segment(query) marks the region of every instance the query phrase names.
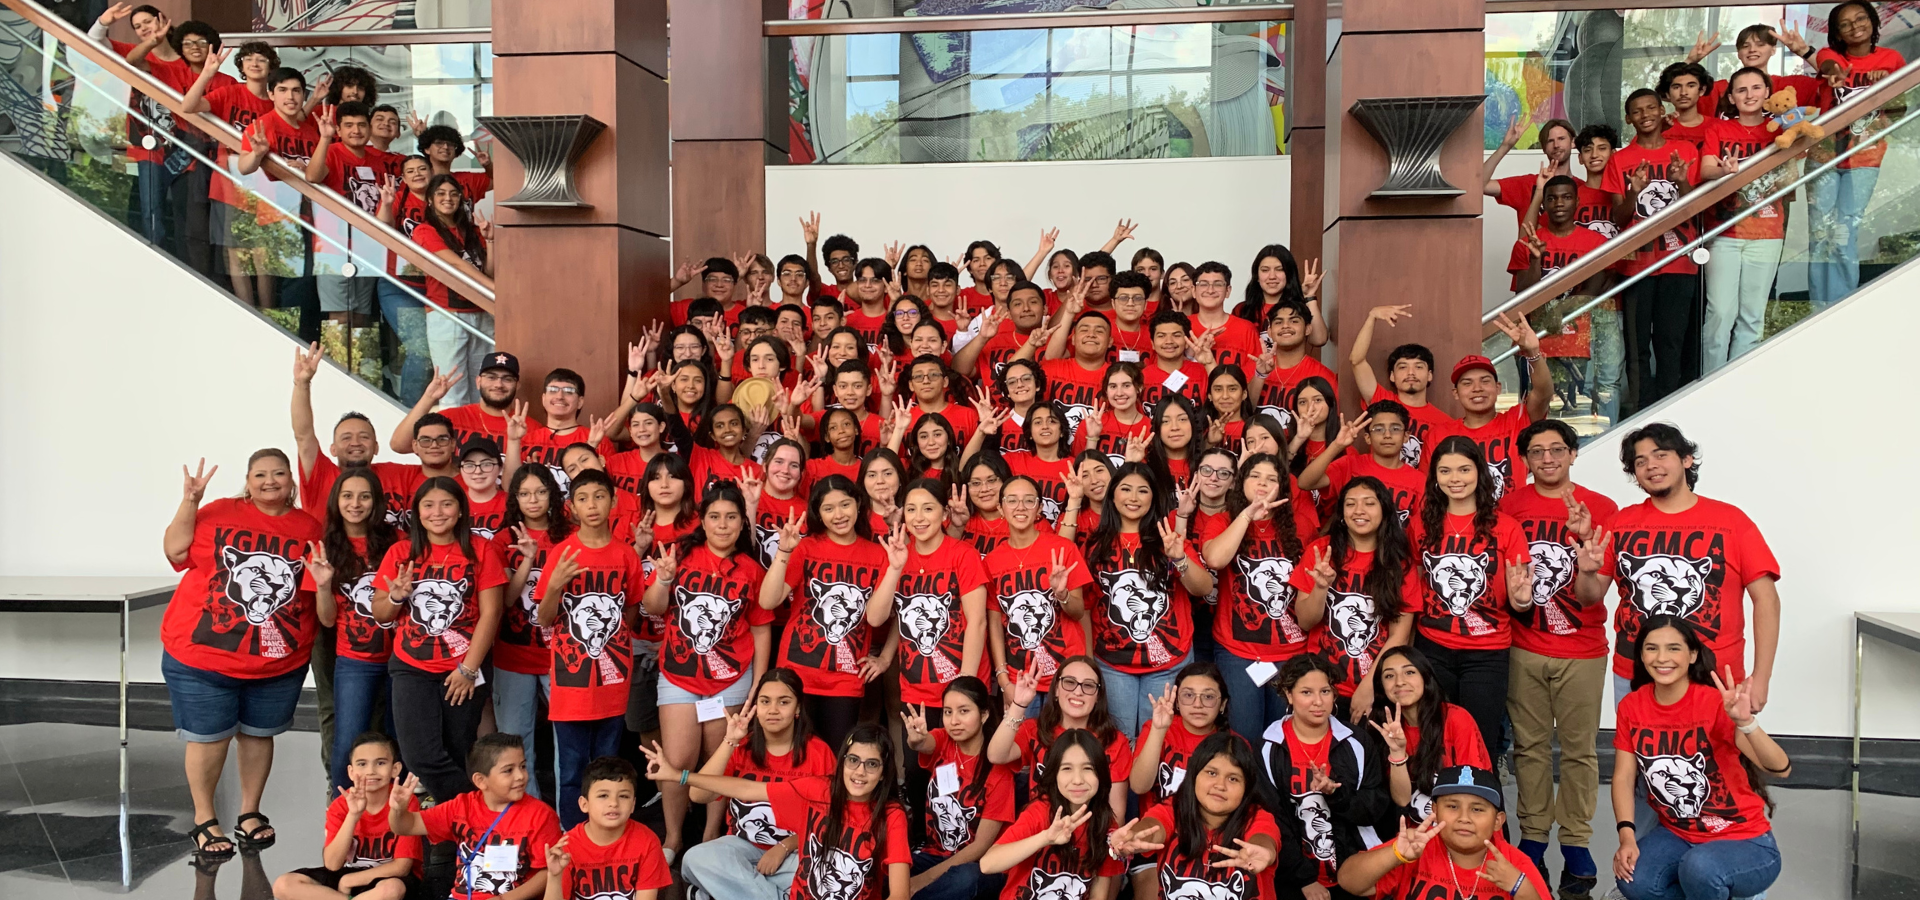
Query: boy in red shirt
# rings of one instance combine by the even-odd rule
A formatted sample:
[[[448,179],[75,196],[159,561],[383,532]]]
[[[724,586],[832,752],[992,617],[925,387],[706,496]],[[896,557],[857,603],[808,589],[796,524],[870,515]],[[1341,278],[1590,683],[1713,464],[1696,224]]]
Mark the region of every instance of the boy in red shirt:
[[[1339,884],[1347,893],[1384,900],[1423,900],[1434,897],[1506,896],[1519,900],[1551,900],[1553,894],[1532,861],[1505,840],[1504,800],[1499,777],[1489,769],[1464,766],[1443,770],[1433,791],[1433,814],[1416,828],[1403,823],[1396,839],[1349,858],[1339,868]]]
[[[1389,385],[1382,385],[1377,379],[1368,357],[1374,324],[1381,321],[1394,328],[1400,318],[1411,316],[1411,305],[1384,305],[1372,308],[1355,337],[1348,358],[1354,374],[1356,388],[1369,404],[1394,400],[1408,415],[1406,436],[1400,447],[1402,459],[1411,467],[1424,470],[1428,462],[1425,450],[1456,429],[1458,422],[1428,400],[1429,389],[1436,373],[1432,350],[1415,342],[1399,345],[1389,352],[1387,359]]]
[[[1687,353],[1689,335],[1694,335],[1692,347],[1698,350],[1696,302],[1699,286],[1698,265],[1683,255],[1624,292],[1628,382],[1621,411],[1624,416],[1655,403],[1698,375],[1698,353]],[[1626,116],[1635,131],[1635,139],[1610,157],[1602,187],[1615,198],[1614,222],[1623,228],[1660,212],[1692,190],[1698,175],[1699,153],[1693,142],[1666,139],[1667,124],[1659,96],[1650,89],[1634,90],[1625,103]],[[1693,239],[1695,226],[1685,221],[1665,232],[1636,254],[1619,262],[1621,276],[1640,274]]]
[[[1079,302],[1070,298],[1062,304],[1061,315],[1074,315],[1072,328],[1053,328],[1042,366],[1047,382],[1046,400],[1059,404],[1068,423],[1069,433],[1063,436],[1063,443],[1070,443],[1080,424],[1092,412],[1102,393],[1112,345],[1112,323],[1106,313],[1082,309]],[[1030,358],[1034,348],[1029,344],[1014,355],[1016,359]]]
[[[1673,106],[1675,114],[1669,119],[1665,134],[1668,139],[1692,143],[1697,151],[1705,139],[1707,130],[1715,117],[1712,108],[1704,105],[1703,100],[1714,81],[1704,67],[1694,62],[1678,62],[1668,65],[1662,72],[1655,88],[1661,97]]]
[[[1197,312],[1190,318],[1195,339],[1211,338],[1211,349],[1218,363],[1242,366],[1249,382],[1256,381],[1256,362],[1265,349],[1259,333],[1250,321],[1225,311],[1224,305],[1231,287],[1231,271],[1222,263],[1209,261],[1196,268],[1194,294]]]
[[[1455,430],[1480,446],[1492,479],[1492,491],[1495,502],[1510,489],[1524,465],[1514,437],[1530,423],[1545,418],[1553,395],[1553,381],[1537,335],[1523,317],[1512,319],[1503,314],[1494,322],[1515,343],[1523,364],[1529,367],[1532,382],[1523,400],[1501,413],[1494,410],[1502,389],[1491,359],[1477,354],[1462,358],[1451,371],[1455,395],[1465,414]]]
[[[468,755],[467,764],[474,790],[443,800],[425,811],[415,809],[412,799],[421,782],[410,772],[398,791],[389,791],[388,820],[392,833],[404,836],[423,836],[434,842],[457,841],[452,895],[467,900],[532,900],[543,895],[547,879],[547,849],[562,837],[552,808],[525,793],[528,777],[522,740],[518,735],[500,732],[479,737]]]
[[[1153,355],[1151,361],[1141,365],[1145,383],[1140,400],[1141,409],[1151,415],[1166,393],[1183,394],[1197,409],[1201,407],[1207,380],[1207,368],[1186,356],[1192,345],[1192,325],[1189,317],[1168,305],[1160,309],[1151,319]]]
[[[1110,320],[1112,325],[1110,360],[1143,364],[1152,354],[1152,331],[1144,324],[1151,305],[1148,300],[1154,284],[1144,275],[1133,270],[1115,275],[1111,287],[1113,298]]]
[[[1547,159],[1538,175],[1524,174],[1495,179],[1493,175],[1500,162],[1524,132],[1529,122],[1521,116],[1513,122],[1500,146],[1483,164],[1483,193],[1505,207],[1512,208],[1522,224],[1533,219],[1532,212],[1539,199],[1538,193],[1545,179],[1572,174],[1569,164],[1575,144],[1575,132],[1571,123],[1563,119],[1551,119],[1541,125],[1538,135],[1538,147]]]
[[[439,411],[452,425],[457,440],[462,444],[475,435],[487,436],[504,446],[507,440],[507,417],[516,396],[520,377],[520,364],[513,354],[496,349],[485,357],[481,371],[473,375],[471,391],[479,400],[445,407]],[[389,443],[396,453],[412,452],[412,435],[414,423],[429,413],[458,387],[457,380],[466,374],[457,371],[437,374],[390,436]],[[463,388],[459,393],[464,395],[469,392]]]
[[[1297,478],[1296,486],[1302,491],[1329,490],[1336,495],[1355,477],[1368,474],[1381,480],[1391,493],[1402,525],[1407,525],[1413,512],[1420,508],[1426,485],[1426,474],[1406,461],[1403,444],[1409,438],[1411,417],[1403,406],[1392,400],[1377,400],[1358,419],[1343,424],[1338,433],[1322,453],[1307,464]],[[1368,453],[1349,453],[1363,435],[1367,438]]]
[[[326,186],[371,216],[378,216],[382,185],[396,175],[401,158],[372,147],[372,111],[365,102],[352,101],[333,106],[321,106],[312,119],[319,137],[304,171],[309,182]],[[374,309],[375,284],[382,279],[370,273],[357,275],[319,274],[317,284],[322,310],[340,329],[370,322]],[[323,273],[354,261],[341,248],[345,247],[374,266],[387,267],[388,251],[371,236],[347,227],[337,218],[322,214],[315,223],[327,231],[332,241],[315,240],[313,248]],[[349,332],[322,341],[343,357]]]
[[[631,764],[616,757],[601,757],[587,765],[577,803],[586,818],[546,851],[548,873],[543,900],[590,900],[617,897],[633,900],[655,900],[673,881],[660,842],[650,828],[633,819],[639,776]]]
[[[1312,355],[1309,340],[1313,314],[1306,301],[1284,297],[1269,312],[1269,332],[1273,349],[1258,359],[1257,367],[1271,367],[1261,377],[1258,402],[1259,413],[1272,416],[1284,426],[1291,426],[1293,417],[1288,398],[1303,379],[1316,376],[1326,379],[1329,384],[1337,385],[1340,380],[1334,371]]]
[[[275,880],[273,896],[282,900],[343,900],[349,896],[377,900],[404,900],[418,884],[414,869],[424,861],[424,847],[419,837],[399,835],[390,829],[388,817],[382,813],[391,804],[395,778],[399,771],[398,747],[392,738],[374,731],[359,736],[351,749],[353,786],[343,789],[327,810],[322,866],[294,870]],[[408,794],[403,801],[409,810],[418,813],[418,798]]]
[[[277,154],[295,171],[304,171],[320,138],[316,125],[306,114],[305,102],[307,85],[304,76],[298,70],[283,67],[270,74],[267,81],[274,112],[259,116],[244,133],[242,153],[237,157],[236,166],[240,175],[249,175],[260,170],[269,152]],[[270,173],[269,178],[279,179]]]

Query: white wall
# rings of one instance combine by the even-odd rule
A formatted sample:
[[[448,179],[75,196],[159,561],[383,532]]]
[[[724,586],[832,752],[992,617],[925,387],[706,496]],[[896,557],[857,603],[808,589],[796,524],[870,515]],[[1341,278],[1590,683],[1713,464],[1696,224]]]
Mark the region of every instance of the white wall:
[[[0,484],[0,572],[9,575],[171,575],[161,550],[161,533],[180,502],[180,466],[202,458],[221,467],[207,495],[234,495],[241,489],[247,455],[270,445],[293,453],[288,403],[296,341],[9,157],[0,160],[0,229],[0,452],[0,470],[14,473]],[[113,616],[0,614],[0,677],[113,679],[118,634]],[[368,414],[384,439],[404,413],[393,403],[329,364],[313,385],[321,427],[349,408]],[[159,681],[158,608],[134,617],[133,676],[142,681]]]
[[[1920,333],[1920,309],[1911,300],[1920,290],[1920,267],[1911,265],[1870,285],[1853,298],[1763,345],[1661,408],[1627,422],[1630,428],[1649,421],[1675,422],[1701,449],[1700,493],[1740,506],[1762,530],[1780,565],[1783,612],[1780,646],[1764,719],[1774,734],[1849,735],[1852,698],[1852,614],[1856,611],[1920,612],[1908,555],[1920,541],[1920,522],[1910,498],[1920,494],[1920,475],[1910,450],[1915,430],[1904,410],[1888,408],[1889,391],[1874,388],[1906,383],[1912,334]],[[1863,725],[1868,737],[1920,739],[1920,657],[1882,644],[1869,645]],[[1621,430],[1583,449],[1575,469],[1576,480],[1625,506],[1645,499],[1618,465]],[[1811,371],[1839,367],[1841,379],[1809,376]]]

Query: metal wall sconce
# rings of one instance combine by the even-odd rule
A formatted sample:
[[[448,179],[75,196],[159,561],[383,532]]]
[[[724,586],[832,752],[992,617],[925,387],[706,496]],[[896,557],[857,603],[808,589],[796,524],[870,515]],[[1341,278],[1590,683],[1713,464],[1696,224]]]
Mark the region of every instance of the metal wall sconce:
[[[563,115],[559,116],[483,116],[478,119],[522,164],[526,177],[522,189],[511,198],[497,201],[498,205],[513,208],[591,208],[591,204],[583,201],[574,188],[574,171],[578,158],[606,126],[589,115]]]
[[[1466,193],[1443,178],[1439,157],[1442,146],[1451,135],[1485,101],[1485,95],[1395,99],[1372,98],[1356,101],[1348,110],[1387,152],[1389,163],[1388,178],[1368,196],[1378,199],[1433,198],[1457,196]]]

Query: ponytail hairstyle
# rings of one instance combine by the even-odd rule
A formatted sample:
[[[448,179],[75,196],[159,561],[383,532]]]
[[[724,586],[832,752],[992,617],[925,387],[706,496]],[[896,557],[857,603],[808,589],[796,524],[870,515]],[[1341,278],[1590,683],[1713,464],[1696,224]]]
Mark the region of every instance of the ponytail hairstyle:
[[[1496,560],[1499,549],[1493,534],[1498,512],[1493,492],[1493,483],[1483,454],[1478,444],[1466,435],[1445,436],[1427,455],[1429,465],[1420,514],[1422,527],[1423,549],[1430,553],[1439,551],[1444,533],[1444,520],[1448,510],[1448,498],[1438,485],[1437,476],[1440,460],[1447,455],[1465,456],[1473,465],[1476,475],[1473,522],[1476,542],[1483,542]]]
[[[455,479],[445,476],[434,476],[424,480],[416,491],[409,508],[408,533],[411,554],[409,562],[417,564],[426,558],[431,542],[420,514],[421,505],[428,494],[437,490],[447,492],[456,499],[459,511],[453,530],[453,538],[469,563],[478,563],[478,557],[472,545],[472,531],[469,502],[463,486]]]
[[[792,727],[790,759],[796,769],[804,765],[807,748],[813,737],[812,728],[805,701],[806,693],[800,678],[793,669],[785,667],[771,667],[755,688],[753,698],[757,700],[759,692],[771,681],[788,687],[795,697],[794,720]],[[764,768],[767,764],[767,737],[756,714],[750,718],[747,750],[756,766]]]
[[[1363,590],[1373,601],[1375,615],[1384,631],[1416,598],[1402,597],[1401,592],[1406,574],[1414,564],[1412,548],[1398,515],[1389,489],[1375,476],[1362,475],[1348,481],[1334,501],[1334,512],[1325,528],[1329,539],[1330,563],[1337,573],[1343,570],[1352,550],[1352,538],[1344,518],[1344,502],[1349,495],[1362,491],[1371,492],[1381,509],[1381,520],[1375,532],[1375,548],[1371,566],[1363,581]]]
[[[1184,779],[1171,800],[1175,829],[1165,840],[1177,841],[1180,854],[1192,859],[1204,858],[1213,844],[1232,846],[1235,840],[1243,837],[1253,818],[1261,811],[1273,808],[1272,800],[1265,796],[1265,783],[1259,761],[1249,743],[1229,730],[1220,730],[1202,739],[1187,762],[1188,777]],[[1217,840],[1210,836],[1196,794],[1196,774],[1221,755],[1241,771],[1245,791],[1242,802],[1223,823]]]

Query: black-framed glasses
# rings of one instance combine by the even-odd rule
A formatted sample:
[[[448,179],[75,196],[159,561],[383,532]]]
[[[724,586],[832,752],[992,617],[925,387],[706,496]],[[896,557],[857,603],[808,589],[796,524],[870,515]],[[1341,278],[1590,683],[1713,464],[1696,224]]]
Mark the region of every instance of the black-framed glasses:
[[[883,760],[879,758],[864,758],[852,756],[848,756],[843,759],[843,767],[850,769],[859,769],[874,773],[880,773],[884,766]]]
[[[1525,455],[1531,460],[1550,459],[1565,459],[1569,454],[1571,449],[1563,444],[1550,447],[1540,447],[1530,448]]]
[[[416,446],[431,447],[447,446],[452,444],[454,439],[451,435],[446,436],[428,437],[416,437],[414,441]]]
[[[1077,693],[1088,696],[1094,696],[1098,694],[1101,684],[1099,680],[1082,680],[1073,678],[1069,676],[1061,676],[1057,682],[1059,688],[1062,693]]]
[[[497,469],[500,461],[493,459],[482,459],[462,462],[459,468],[464,472],[473,472],[478,473]]]

